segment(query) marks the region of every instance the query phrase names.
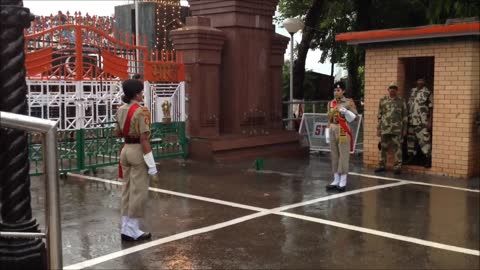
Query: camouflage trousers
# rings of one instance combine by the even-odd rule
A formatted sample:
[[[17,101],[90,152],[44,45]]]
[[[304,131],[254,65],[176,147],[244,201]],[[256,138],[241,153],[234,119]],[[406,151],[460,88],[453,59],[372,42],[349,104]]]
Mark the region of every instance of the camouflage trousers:
[[[390,146],[391,144],[394,155],[394,169],[400,169],[402,165],[402,150],[401,141],[402,143],[401,135],[393,134],[386,134],[381,136],[381,143],[380,158],[379,167],[386,168],[387,152],[389,148],[389,144]]]
[[[416,155],[417,153],[416,148],[416,144],[418,144],[423,154],[428,157],[431,155],[431,148],[432,150],[431,141],[431,134],[425,125],[418,125],[414,126],[409,126],[407,132],[408,133],[407,138],[407,146],[409,155]]]

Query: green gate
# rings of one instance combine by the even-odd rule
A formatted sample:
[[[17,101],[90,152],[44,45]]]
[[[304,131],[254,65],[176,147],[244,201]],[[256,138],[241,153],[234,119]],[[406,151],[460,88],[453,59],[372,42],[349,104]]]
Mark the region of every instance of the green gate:
[[[114,127],[103,127],[99,128],[58,131],[58,151],[59,155],[58,166],[61,174],[73,171],[95,170],[97,168],[118,164],[119,160],[119,152],[122,145],[122,139],[113,136]],[[175,122],[170,124],[156,123],[152,123],[151,140],[152,151],[156,160],[168,158],[173,158],[180,157],[185,158],[187,153],[187,142],[185,132],[185,122]],[[43,174],[42,151],[41,138],[39,134],[31,134],[29,137],[29,147],[30,175],[34,176]]]

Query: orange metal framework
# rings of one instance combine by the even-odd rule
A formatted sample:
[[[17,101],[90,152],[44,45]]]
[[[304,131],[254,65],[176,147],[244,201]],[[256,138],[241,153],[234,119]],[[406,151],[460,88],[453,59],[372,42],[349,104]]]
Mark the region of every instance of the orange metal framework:
[[[136,36],[134,34],[118,32],[112,29],[110,20],[93,16],[81,17],[81,13],[77,13],[73,16],[59,12],[57,16],[52,16],[34,21],[31,28],[25,30],[26,70],[28,79],[77,81],[86,80],[124,80],[136,73],[143,75],[143,79],[152,82],[179,82],[184,81],[184,68],[182,54],[172,51],[150,52],[145,45],[135,45]],[[146,45],[147,40],[145,36],[139,39]]]

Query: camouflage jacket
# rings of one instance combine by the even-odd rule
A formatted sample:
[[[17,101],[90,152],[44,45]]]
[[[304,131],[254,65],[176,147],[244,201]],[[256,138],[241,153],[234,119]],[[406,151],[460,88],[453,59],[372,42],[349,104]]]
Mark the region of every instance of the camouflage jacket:
[[[382,135],[387,134],[395,134],[400,135],[403,129],[406,129],[407,125],[407,108],[404,99],[398,96],[393,98],[386,96],[381,98],[379,104],[377,129],[380,130]]]
[[[430,110],[433,106],[433,96],[431,92],[428,88],[424,87],[422,89],[412,88],[410,96],[408,102],[408,107],[409,125],[426,125],[430,116]]]

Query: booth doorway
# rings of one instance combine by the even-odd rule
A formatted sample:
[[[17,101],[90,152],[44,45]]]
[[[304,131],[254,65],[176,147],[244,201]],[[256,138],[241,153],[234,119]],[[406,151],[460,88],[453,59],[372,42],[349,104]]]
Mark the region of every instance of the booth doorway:
[[[415,87],[416,80],[423,77],[426,81],[426,87],[430,89],[433,94],[434,88],[434,57],[409,57],[407,58],[400,58],[400,62],[403,67],[403,75],[405,88],[404,94],[404,98],[409,99],[411,89]]]
[[[425,87],[429,88],[433,96],[434,91],[434,59],[433,55],[428,57],[415,57],[399,58],[400,67],[399,72],[400,83],[404,86],[400,93],[404,98],[407,104],[413,88],[416,88],[416,81],[422,77],[425,81]],[[414,159],[408,160],[407,140],[405,138],[403,146],[403,155],[406,165],[412,165],[425,166],[427,159],[420,150],[418,144],[416,145],[417,149],[417,154]],[[430,145],[434,126],[434,121],[432,121],[432,128],[430,132]]]

